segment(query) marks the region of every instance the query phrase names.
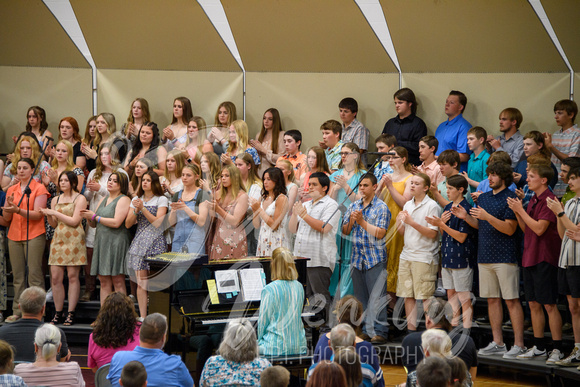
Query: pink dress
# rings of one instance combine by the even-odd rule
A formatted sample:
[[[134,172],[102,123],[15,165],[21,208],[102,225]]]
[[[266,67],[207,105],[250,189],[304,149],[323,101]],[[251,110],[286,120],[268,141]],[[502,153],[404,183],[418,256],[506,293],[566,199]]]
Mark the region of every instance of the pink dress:
[[[247,256],[247,242],[246,233],[243,220],[238,226],[231,226],[220,217],[217,217],[214,234],[209,257],[210,260],[233,259],[239,259]],[[237,203],[237,199],[230,203],[224,210],[228,213],[232,214]]]
[[[127,344],[125,346],[116,348],[104,348],[97,345],[93,339],[93,334],[92,332],[89,339],[88,356],[87,364],[89,368],[99,368],[104,365],[110,363],[114,354],[119,351],[132,351],[135,347],[139,345],[139,334],[141,325],[139,322],[136,327],[132,338],[128,340]]]

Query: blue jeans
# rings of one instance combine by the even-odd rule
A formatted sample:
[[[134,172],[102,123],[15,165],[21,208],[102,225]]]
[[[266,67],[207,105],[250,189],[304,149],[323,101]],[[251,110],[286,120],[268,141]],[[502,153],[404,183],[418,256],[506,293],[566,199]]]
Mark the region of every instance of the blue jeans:
[[[351,273],[354,290],[354,295],[362,304],[365,311],[364,320],[362,326],[362,331],[372,337],[376,335],[387,337],[388,333],[387,311],[388,297],[386,290],[387,280],[386,262],[382,262],[369,269],[359,270],[353,267]]]

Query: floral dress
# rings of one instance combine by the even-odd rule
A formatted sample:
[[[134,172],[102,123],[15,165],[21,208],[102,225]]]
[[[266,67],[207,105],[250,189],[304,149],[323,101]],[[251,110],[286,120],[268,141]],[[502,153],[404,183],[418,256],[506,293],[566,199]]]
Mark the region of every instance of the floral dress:
[[[288,228],[288,217],[286,213],[284,218],[276,230],[272,230],[263,219],[261,225],[256,255],[259,256],[271,256],[274,250],[279,247],[289,248],[290,240],[287,232]],[[286,195],[279,195],[264,211],[268,216],[273,217],[275,212],[276,202],[280,197]],[[264,201],[262,199],[262,210]]]
[[[240,386],[259,386],[261,373],[267,368],[271,366],[270,362],[264,358],[256,358],[250,362],[239,363],[227,360],[218,355],[209,358],[205,364],[200,379],[200,386],[212,387],[215,386],[229,386],[233,385]]]
[[[137,216],[137,230],[128,252],[128,259],[127,261],[128,269],[137,271],[144,270],[149,270],[149,266],[144,260],[145,258],[152,257],[163,253],[167,251],[167,247],[165,237],[163,234],[163,230],[151,224],[141,211]],[[153,216],[157,216],[158,209],[161,207],[168,207],[168,202],[166,196],[156,196],[144,204],[144,208],[148,210]],[[134,209],[133,202],[130,207]]]
[[[243,222],[235,226],[231,226],[220,217],[217,217],[213,239],[209,256],[209,260],[238,259],[247,256],[248,247],[245,229]],[[223,209],[228,213],[232,214],[237,203],[237,199]]]

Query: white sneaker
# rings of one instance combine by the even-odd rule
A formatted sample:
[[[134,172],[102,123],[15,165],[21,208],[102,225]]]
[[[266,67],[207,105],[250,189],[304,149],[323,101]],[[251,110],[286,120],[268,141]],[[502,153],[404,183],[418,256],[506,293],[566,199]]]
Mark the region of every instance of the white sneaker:
[[[443,286],[442,278],[438,278],[437,287],[434,293],[434,297],[445,297],[447,293]]]
[[[541,351],[537,349],[538,348],[534,345],[533,347],[526,352],[517,356],[517,359],[524,360],[528,360],[541,356],[546,356],[546,350]]]
[[[580,363],[580,350],[579,348],[575,346],[571,353],[568,357],[565,358],[555,362],[556,365],[569,367],[572,366],[577,367]]]
[[[484,348],[479,349],[478,354],[479,355],[487,356],[490,355],[501,355],[506,353],[507,352],[505,344],[501,346],[492,341],[489,345]]]
[[[520,355],[524,354],[527,350],[527,348],[525,347],[520,347],[516,345],[513,345],[511,349],[508,352],[504,353],[503,358],[506,359],[515,359]]]
[[[46,300],[47,302],[51,302],[53,301],[53,297],[52,288],[50,288],[46,294]]]
[[[554,349],[554,350],[550,352],[548,358],[546,362],[546,364],[554,364],[558,361],[559,361],[563,358],[563,354],[557,349]]]

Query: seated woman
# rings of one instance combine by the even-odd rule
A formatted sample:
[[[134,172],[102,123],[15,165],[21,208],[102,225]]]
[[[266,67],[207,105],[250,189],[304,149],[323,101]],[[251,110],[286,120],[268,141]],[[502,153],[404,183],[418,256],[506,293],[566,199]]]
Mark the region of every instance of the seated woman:
[[[36,331],[34,343],[36,355],[36,361],[33,363],[26,363],[18,364],[14,370],[14,374],[21,377],[29,386],[50,386],[61,387],[65,386],[84,387],[85,383],[79,366],[77,362],[59,362],[56,357],[60,350],[61,344],[61,337],[59,329],[54,325],[46,323],[40,326]]]
[[[139,333],[141,324],[135,311],[133,301],[127,296],[121,293],[115,292],[109,295],[105,300],[98,314],[93,331],[89,338],[87,365],[94,372],[102,366],[109,363],[116,352],[121,351],[132,351],[139,343]]]
[[[202,372],[199,385],[207,387],[230,385],[241,385],[256,386],[260,385],[260,376],[263,370],[271,366],[270,362],[263,358],[258,357],[258,345],[255,332],[251,323],[246,319],[236,319],[228,323],[218,351],[220,355],[210,357],[207,361]]]
[[[12,374],[13,369],[14,365],[14,353],[11,345],[9,345],[5,340],[0,340],[0,386],[26,387],[26,385],[21,377]]]
[[[272,252],[271,271],[272,282],[265,286],[262,290],[258,324],[258,341],[261,354],[277,356],[286,355],[305,354],[307,350],[304,327],[301,316],[304,303],[304,292],[303,285],[297,281],[298,275],[294,262],[294,258],[290,251],[284,248],[278,248]]]
[[[355,343],[355,349],[360,358],[360,362],[368,364],[375,370],[377,378],[377,386],[384,386],[384,380],[377,353],[375,349],[371,343],[360,338],[362,334],[360,326],[362,322],[363,307],[361,302],[351,295],[348,295],[339,300],[334,311],[337,319],[337,324],[345,323],[351,326],[357,335]],[[332,349],[329,344],[330,336],[330,332],[321,336],[314,350],[313,357],[313,365],[324,360],[331,360],[333,354]]]

